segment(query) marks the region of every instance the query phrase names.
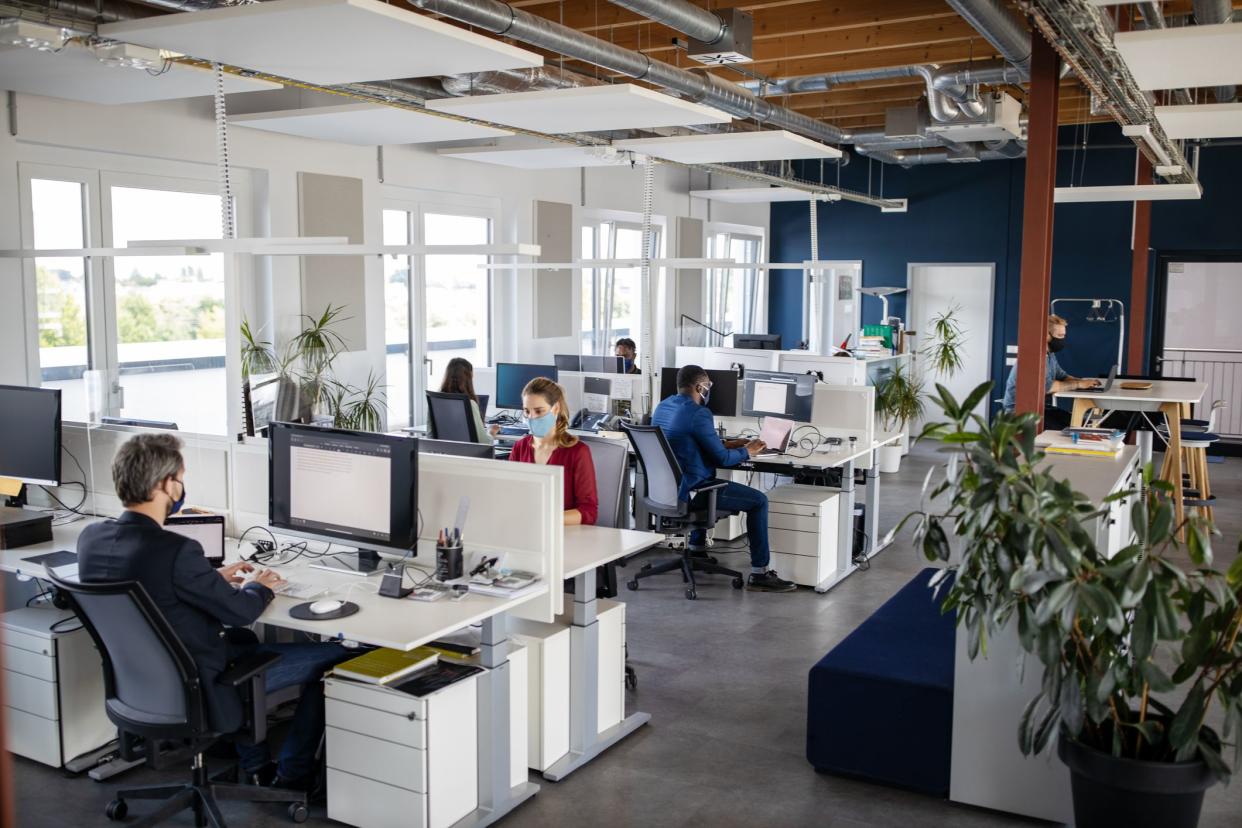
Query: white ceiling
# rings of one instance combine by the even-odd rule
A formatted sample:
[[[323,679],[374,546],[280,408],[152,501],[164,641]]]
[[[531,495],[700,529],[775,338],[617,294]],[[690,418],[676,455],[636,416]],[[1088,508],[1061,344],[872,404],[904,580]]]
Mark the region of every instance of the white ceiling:
[[[194,57],[299,80],[324,85],[543,65],[542,56],[379,0],[270,0],[260,3],[157,16],[99,26],[99,36],[183,53]]]
[[[810,201],[815,197],[813,193],[786,187],[748,187],[746,188],[736,188],[701,190],[690,190],[690,196],[728,203],[762,203],[796,201]]]
[[[632,84],[618,84],[428,100],[428,108],[501,124],[548,133],[584,132],[694,125],[731,122],[731,116],[713,108],[683,100]]]
[[[587,148],[523,138],[499,142],[493,146],[442,148],[437,152],[444,156],[525,169],[551,169],[608,166],[614,166],[621,162],[615,158],[608,158]]]
[[[1213,24],[1120,33],[1115,35],[1115,43],[1141,90],[1156,90],[1188,87],[1193,88],[1242,83],[1242,23]]]
[[[1054,191],[1054,202],[1061,203],[1131,202],[1138,201],[1185,200],[1195,200],[1201,198],[1202,192],[1199,185],[1193,183],[1179,184],[1125,185],[1101,186],[1057,187]]]
[[[216,87],[212,71],[171,63],[165,72],[155,73],[139,69],[111,66],[99,62],[90,49],[69,43],[59,53],[22,48],[0,49],[0,88],[23,93],[101,104],[126,104],[212,95]],[[246,92],[282,88],[277,84],[229,75],[225,79],[225,92]]]
[[[682,136],[627,139],[615,142],[618,147],[685,164],[739,162],[794,159],[837,158],[842,154],[839,150],[805,137],[781,130],[761,130],[744,132],[695,134]]]
[[[1155,107],[1156,117],[1170,139],[1198,138],[1219,138],[1242,137],[1242,103],[1231,103],[1227,104],[1211,104]]]
[[[369,103],[350,104],[253,113],[230,117],[230,123],[240,126],[323,140],[367,146],[410,144],[498,137],[512,135],[508,131],[472,124],[408,109]]]

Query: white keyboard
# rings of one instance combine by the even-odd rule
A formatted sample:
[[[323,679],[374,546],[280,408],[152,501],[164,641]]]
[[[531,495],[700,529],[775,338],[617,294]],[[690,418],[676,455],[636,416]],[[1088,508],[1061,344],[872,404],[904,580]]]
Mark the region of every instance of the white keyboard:
[[[324,593],[328,588],[323,586],[293,581],[285,581],[274,590],[276,594],[285,596],[297,600],[310,600]]]

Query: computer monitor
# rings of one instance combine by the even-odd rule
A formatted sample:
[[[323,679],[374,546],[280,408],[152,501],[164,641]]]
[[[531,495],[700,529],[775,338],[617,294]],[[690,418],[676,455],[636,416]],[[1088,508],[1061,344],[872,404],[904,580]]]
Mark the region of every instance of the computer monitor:
[[[581,359],[581,370],[585,372],[619,374],[624,373],[624,358],[615,356],[597,356],[583,355]]]
[[[177,422],[125,417],[103,416],[100,419],[101,424],[108,425],[116,425],[132,427],[171,430],[175,431],[179,430]]]
[[[557,371],[572,371],[577,372],[582,370],[581,363],[581,357],[578,355],[571,355],[559,354],[554,356],[554,361]]]
[[[269,426],[269,525],[278,532],[357,547],[357,556],[336,555],[319,559],[320,566],[368,575],[379,570],[379,551],[412,556],[417,540],[417,440],[408,437],[281,422]]]
[[[712,386],[707,408],[717,417],[737,417],[737,398],[738,374],[731,370],[706,370]],[[679,369],[675,367],[664,367],[661,373],[661,384],[660,399],[662,400],[678,393],[676,380]]]
[[[61,481],[61,390],[21,386],[0,385],[0,464],[0,476],[36,485],[59,485]]]
[[[428,439],[424,438],[418,440],[418,452],[424,454],[435,454],[494,459],[495,453],[492,444],[487,444]]]
[[[513,363],[497,363],[496,368],[496,394],[495,403],[498,409],[522,410],[522,391],[531,380],[540,377],[544,377],[556,380],[558,371],[554,365],[519,364]]]
[[[816,379],[811,375],[751,370],[747,372],[743,381],[743,397],[741,409],[741,416],[754,417],[773,416],[804,423],[812,422],[814,393]]]
[[[225,558],[226,546],[225,519],[223,515],[179,514],[167,517],[164,524],[164,529],[198,541],[202,548],[206,559],[216,568],[223,566]]]
[[[489,400],[489,395],[485,394],[477,395],[477,402],[481,417],[486,419]]]
[[[733,347],[741,349],[781,350],[782,342],[781,335],[777,334],[733,334]]]

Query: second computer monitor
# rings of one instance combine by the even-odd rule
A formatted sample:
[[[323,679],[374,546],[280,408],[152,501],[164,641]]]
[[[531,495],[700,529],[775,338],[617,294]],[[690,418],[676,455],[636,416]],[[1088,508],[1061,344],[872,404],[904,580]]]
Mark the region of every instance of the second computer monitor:
[[[582,370],[581,363],[581,357],[577,355],[558,354],[554,356],[554,361],[557,371],[572,371],[576,372]]]
[[[512,363],[498,363],[496,367],[496,394],[494,402],[497,409],[507,409],[522,410],[522,391],[531,380],[540,377],[544,377],[555,380],[558,374],[555,365],[520,364]]]
[[[35,387],[0,385],[0,476],[32,484],[59,485],[61,481],[61,390]]]
[[[733,334],[733,347],[741,349],[781,350],[782,340],[780,334]]]
[[[809,375],[766,371],[747,371],[743,383],[742,416],[753,417],[773,416],[804,423],[812,422],[815,378]]]
[[[584,372],[618,374],[624,373],[624,358],[615,356],[600,356],[582,355],[581,360],[581,370]]]
[[[738,374],[731,370],[707,370],[706,372],[712,385],[707,406],[714,416],[723,417],[737,417],[737,398]],[[664,367],[661,373],[661,381],[660,400],[665,399],[678,393],[676,380],[679,369],[675,367]]]

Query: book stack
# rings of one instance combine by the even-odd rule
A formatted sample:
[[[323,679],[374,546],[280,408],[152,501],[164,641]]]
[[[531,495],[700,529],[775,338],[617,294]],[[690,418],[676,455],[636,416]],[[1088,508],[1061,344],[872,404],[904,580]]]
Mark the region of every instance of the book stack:
[[[1114,458],[1120,453],[1124,439],[1123,432],[1110,429],[1076,428],[1068,428],[1058,432],[1045,432],[1041,434],[1039,442],[1048,454]]]

